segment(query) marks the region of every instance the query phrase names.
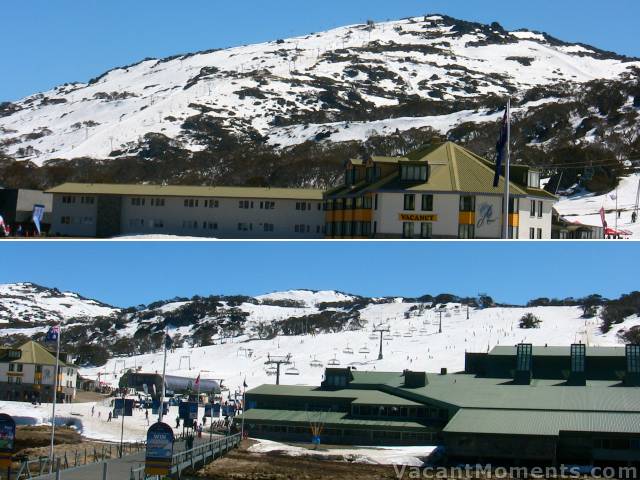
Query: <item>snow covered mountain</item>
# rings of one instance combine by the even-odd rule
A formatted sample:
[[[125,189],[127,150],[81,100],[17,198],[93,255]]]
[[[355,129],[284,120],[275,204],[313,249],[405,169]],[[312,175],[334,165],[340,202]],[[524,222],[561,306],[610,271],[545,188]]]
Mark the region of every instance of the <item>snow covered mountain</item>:
[[[352,25],[306,36],[220,50],[200,52],[161,59],[146,59],[134,65],[113,69],[86,83],[71,83],[0,106],[0,151],[9,157],[39,165],[51,159],[167,159],[181,165],[179,170],[157,173],[173,180],[241,183],[258,176],[263,182],[321,184],[329,179],[319,173],[282,178],[277,176],[278,158],[294,147],[309,144],[328,148],[346,143],[393,137],[396,132],[405,134],[403,148],[436,133],[473,145],[482,153],[495,143],[494,128],[507,95],[513,97],[516,124],[514,132],[516,154],[529,147],[549,150],[569,142],[590,145],[616,134],[635,141],[638,131],[636,119],[640,103],[640,61],[580,44],[565,43],[546,34],[525,30],[508,32],[498,24],[482,25],[439,15],[432,15],[376,24]],[[242,176],[238,164],[247,161],[240,151],[248,148],[269,158]],[[337,174],[336,162],[325,155],[320,163],[333,174]],[[94,171],[70,169],[67,175],[99,175]],[[134,175],[120,169],[108,175]]]
[[[7,324],[8,326],[23,325],[35,326],[41,324],[50,324],[54,322],[64,322],[72,318],[87,317],[109,316],[119,311],[119,310],[98,301],[85,298],[75,293],[69,292],[62,292],[57,289],[44,287],[28,282],[23,283],[0,284],[0,324]],[[3,334],[7,334],[6,330],[2,330]]]

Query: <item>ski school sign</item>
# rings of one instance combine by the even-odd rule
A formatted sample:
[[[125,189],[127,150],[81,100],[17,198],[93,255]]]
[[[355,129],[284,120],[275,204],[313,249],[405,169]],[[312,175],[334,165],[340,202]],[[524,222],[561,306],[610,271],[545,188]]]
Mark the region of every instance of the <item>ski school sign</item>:
[[[148,429],[145,462],[145,473],[148,475],[169,475],[171,469],[174,439],[173,431],[170,426],[161,422],[157,422]]]

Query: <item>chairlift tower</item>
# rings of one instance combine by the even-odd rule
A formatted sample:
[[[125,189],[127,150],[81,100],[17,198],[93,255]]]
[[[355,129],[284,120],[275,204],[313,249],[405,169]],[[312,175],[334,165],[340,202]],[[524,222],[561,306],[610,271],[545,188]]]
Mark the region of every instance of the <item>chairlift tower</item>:
[[[389,327],[386,325],[381,324],[375,327],[374,326],[373,332],[376,332],[380,334],[379,352],[378,359],[378,360],[382,360],[383,358],[382,348],[383,340],[383,334],[385,333],[389,333],[390,331]]]
[[[264,365],[271,366],[275,366],[276,370],[276,385],[279,385],[280,373],[281,369],[281,365],[291,365],[291,353],[284,356],[281,355],[279,356],[268,354],[267,360]]]

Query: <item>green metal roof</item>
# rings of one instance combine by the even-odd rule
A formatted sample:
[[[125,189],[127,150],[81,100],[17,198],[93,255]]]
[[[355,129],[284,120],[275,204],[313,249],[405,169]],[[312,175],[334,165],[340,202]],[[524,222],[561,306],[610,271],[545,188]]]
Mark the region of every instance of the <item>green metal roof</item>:
[[[640,412],[640,388],[611,386],[613,382],[589,382],[587,386],[566,386],[559,380],[543,381],[534,378],[530,385],[513,385],[510,379],[479,379],[471,375],[456,374],[452,375],[429,374],[427,387],[405,390],[415,402],[421,397],[426,401],[431,399],[463,408],[517,409],[555,411],[595,411]],[[397,388],[389,390],[390,393],[401,392],[406,389]]]
[[[348,414],[341,412],[323,412],[288,410],[281,410],[259,409],[248,409],[244,414],[244,418],[246,422],[256,421],[269,422],[276,422],[279,424],[291,424],[308,423],[312,421],[322,422],[326,428],[334,425],[356,427],[378,427],[386,429],[400,428],[405,429],[414,429],[424,431],[430,431],[434,430],[417,422],[385,420],[372,420],[366,419],[348,418]]]
[[[640,433],[640,413],[598,412],[536,412],[521,410],[465,409],[458,411],[442,431],[446,433],[468,433],[491,434],[526,435],[557,436],[561,431],[574,432],[596,432],[629,433],[636,434]]]
[[[199,197],[255,198],[309,200],[321,201],[323,197],[323,190],[317,189],[289,188],[230,187],[185,186],[175,185],[122,184],[109,184],[65,183],[47,191],[47,193],[58,194],[93,195],[158,196]]]
[[[386,176],[377,182],[377,184],[362,188],[363,191],[388,191],[403,190],[419,192],[454,192],[502,195],[504,191],[504,178],[501,176],[497,187],[493,187],[494,168],[492,163],[467,149],[452,142],[445,142],[440,144],[435,144],[410,153],[404,157],[372,157],[372,161],[381,163],[428,162],[430,169],[429,179],[426,183],[409,185],[400,182],[398,174]],[[510,193],[514,195],[539,197],[555,199],[556,197],[545,190],[520,186],[514,182],[510,182]],[[354,194],[353,188],[352,191],[330,191],[330,195]]]
[[[532,346],[532,352],[533,356],[562,356],[570,358],[570,346]],[[608,356],[625,357],[625,347],[594,347],[586,346],[585,350],[587,357],[604,356]],[[489,355],[499,355],[515,357],[517,350],[516,346],[495,346],[489,353]]]
[[[322,390],[318,387],[306,386],[270,385],[265,384],[245,392],[250,395],[289,396],[312,398],[326,398],[349,399],[355,404],[384,405],[419,406],[420,403],[377,390],[363,390],[350,388],[335,390]]]
[[[29,341],[18,348],[21,350],[22,354],[20,359],[12,360],[11,363],[33,364],[42,365],[48,365],[55,366],[56,361],[55,356],[38,343],[33,341]],[[68,365],[59,360],[59,366],[64,367]]]

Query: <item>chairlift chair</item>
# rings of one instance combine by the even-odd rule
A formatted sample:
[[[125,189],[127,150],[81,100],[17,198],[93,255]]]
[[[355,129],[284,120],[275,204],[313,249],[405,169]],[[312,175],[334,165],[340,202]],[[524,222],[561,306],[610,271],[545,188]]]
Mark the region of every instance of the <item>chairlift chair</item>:
[[[412,337],[413,335],[413,333],[408,331],[409,332],[405,332],[403,335],[403,337]]]
[[[393,336],[389,333],[385,334],[383,336],[384,341],[385,340],[393,340]]]
[[[353,354],[354,352],[352,348],[347,345],[348,346],[344,348],[343,351],[344,354]]]
[[[310,362],[309,366],[315,368],[319,368],[323,367],[323,363],[315,358]]]
[[[401,335],[400,333],[396,331],[397,332],[395,332],[391,335],[394,337],[400,337]]]
[[[277,369],[274,365],[267,367],[266,370],[267,375],[274,375],[277,373]]]
[[[369,339],[374,340],[376,340],[378,338],[376,334],[374,333],[373,333],[369,335]]]
[[[334,356],[334,357],[326,363],[330,366],[336,366],[340,365],[340,363],[338,359]]]
[[[359,353],[364,354],[369,354],[370,352],[370,351],[366,345],[359,349]]]
[[[295,367],[295,363],[293,366],[286,369],[285,374],[286,375],[298,375],[300,374],[299,370]]]

